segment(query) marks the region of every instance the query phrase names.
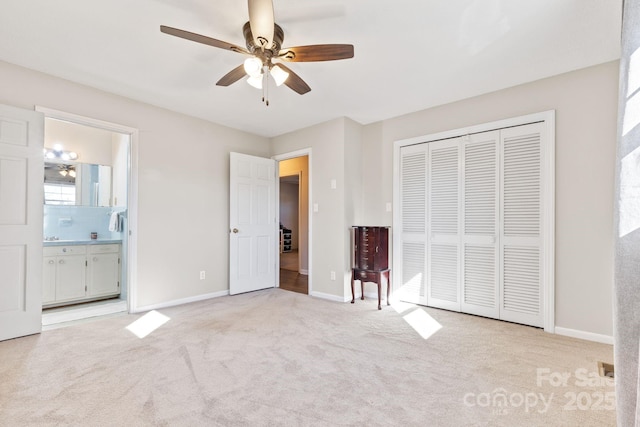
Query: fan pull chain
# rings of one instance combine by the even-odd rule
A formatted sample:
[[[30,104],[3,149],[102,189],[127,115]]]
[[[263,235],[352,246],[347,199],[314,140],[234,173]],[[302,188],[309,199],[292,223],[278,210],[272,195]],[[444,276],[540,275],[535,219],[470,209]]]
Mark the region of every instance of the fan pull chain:
[[[268,100],[269,94],[269,71],[268,68],[264,78],[265,79],[265,83],[262,87],[266,87],[266,101],[265,101],[267,108],[269,105],[269,98]]]

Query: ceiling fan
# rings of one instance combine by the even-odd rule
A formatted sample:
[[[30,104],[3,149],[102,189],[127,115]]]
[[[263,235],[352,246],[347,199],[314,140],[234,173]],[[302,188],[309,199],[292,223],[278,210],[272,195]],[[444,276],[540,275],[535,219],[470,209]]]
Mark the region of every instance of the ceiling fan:
[[[249,21],[244,24],[243,29],[246,44],[246,48],[230,43],[172,27],[161,25],[160,30],[164,33],[211,46],[243,54],[248,56],[244,63],[235,68],[221,78],[216,84],[220,86],[228,86],[249,75],[248,83],[259,89],[263,89],[263,101],[268,105],[268,82],[269,75],[273,78],[278,86],[284,84],[299,94],[305,94],[311,90],[307,83],[282,62],[304,62],[327,61],[352,58],[354,54],[354,46],[349,44],[327,44],[311,45],[283,48],[284,33],[281,27],[275,23],[272,0],[248,0]]]

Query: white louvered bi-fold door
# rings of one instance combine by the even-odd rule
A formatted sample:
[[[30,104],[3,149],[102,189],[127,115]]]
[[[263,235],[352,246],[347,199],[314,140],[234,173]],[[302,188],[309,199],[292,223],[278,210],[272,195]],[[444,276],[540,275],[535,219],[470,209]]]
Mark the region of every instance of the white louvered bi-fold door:
[[[502,227],[500,239],[500,248],[502,263],[500,290],[500,319],[541,327],[544,326],[542,271],[542,210],[541,135],[543,131],[543,123],[538,123],[501,130],[502,157],[501,208]]]
[[[499,247],[498,243],[499,185],[499,160],[498,156],[499,130],[472,135],[463,140],[462,195],[462,225],[463,229],[461,282],[462,292],[461,311],[468,313],[495,318],[499,318]]]
[[[540,327],[544,326],[545,299],[543,238],[550,225],[543,223],[543,184],[546,172],[543,168],[543,139],[545,124],[541,122],[401,148],[400,189],[401,236],[397,256],[401,261],[399,278],[400,288],[394,290],[398,298],[406,301]]]
[[[460,184],[460,138],[450,140],[429,143],[428,172],[428,202],[427,277],[428,305],[451,310],[460,311]]]
[[[398,299],[413,303],[427,305],[426,282],[426,217],[427,195],[427,156],[428,148],[427,144],[414,145],[401,148],[400,187],[401,244],[397,256],[401,261],[401,271],[400,280],[394,282],[399,284],[394,290],[394,294]]]

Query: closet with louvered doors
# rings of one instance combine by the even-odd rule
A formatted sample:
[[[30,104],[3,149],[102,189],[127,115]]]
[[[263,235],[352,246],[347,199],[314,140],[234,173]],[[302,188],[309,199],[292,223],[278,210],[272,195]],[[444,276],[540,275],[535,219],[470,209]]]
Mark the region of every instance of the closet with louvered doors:
[[[541,145],[542,123],[535,123],[409,146],[401,147],[399,171],[400,210],[399,247],[401,266],[399,289],[395,290],[397,296],[405,301],[536,326],[543,326],[542,245],[542,186]]]

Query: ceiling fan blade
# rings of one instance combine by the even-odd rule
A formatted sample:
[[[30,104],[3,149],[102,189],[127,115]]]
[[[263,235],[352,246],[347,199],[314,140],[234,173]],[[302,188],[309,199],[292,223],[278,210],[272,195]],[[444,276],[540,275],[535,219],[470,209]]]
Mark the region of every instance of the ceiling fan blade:
[[[178,37],[200,43],[211,46],[244,54],[251,55],[246,49],[230,43],[194,33],[162,25],[160,27],[161,32]]]
[[[278,63],[277,66],[281,68],[289,74],[288,78],[284,82],[285,85],[299,94],[302,95],[312,90],[302,78],[301,78],[289,68],[282,63]]]
[[[278,54],[278,58],[285,61],[294,62],[303,62],[326,61],[354,58],[354,46],[349,44],[324,44],[322,45],[316,45],[300,46],[282,49]]]
[[[232,70],[220,79],[215,85],[222,86],[229,86],[242,78],[247,75],[244,68],[244,64],[242,64]]]
[[[248,0],[249,21],[254,40],[256,46],[266,49],[271,48],[274,34],[274,27],[275,21],[272,0]]]

